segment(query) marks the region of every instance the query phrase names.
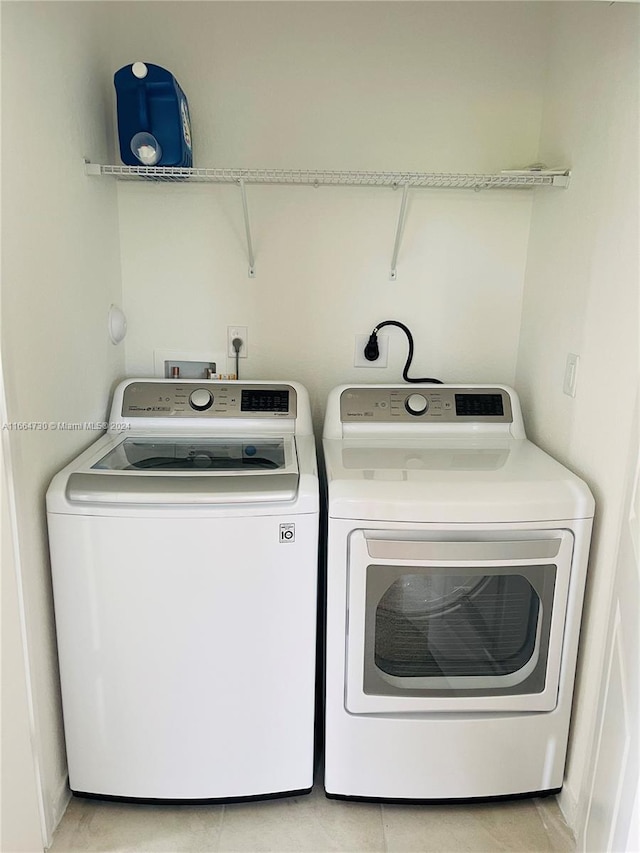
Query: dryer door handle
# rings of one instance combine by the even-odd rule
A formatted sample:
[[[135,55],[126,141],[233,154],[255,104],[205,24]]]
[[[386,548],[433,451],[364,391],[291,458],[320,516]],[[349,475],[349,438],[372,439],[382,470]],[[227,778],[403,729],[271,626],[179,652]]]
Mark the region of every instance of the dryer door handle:
[[[558,555],[562,540],[558,538],[502,541],[450,541],[398,540],[371,538],[366,537],[367,549],[370,557],[383,560],[439,561],[474,562],[539,560],[553,558]]]

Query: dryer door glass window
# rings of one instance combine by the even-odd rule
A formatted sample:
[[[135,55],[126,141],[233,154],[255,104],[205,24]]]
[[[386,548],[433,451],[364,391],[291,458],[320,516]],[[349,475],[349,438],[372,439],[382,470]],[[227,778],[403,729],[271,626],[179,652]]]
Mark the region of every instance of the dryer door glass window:
[[[367,568],[367,612],[365,636],[365,692],[378,694],[431,695],[498,695],[506,693],[535,693],[544,690],[556,565],[545,565],[500,567],[493,570],[476,568],[396,567],[370,564]]]

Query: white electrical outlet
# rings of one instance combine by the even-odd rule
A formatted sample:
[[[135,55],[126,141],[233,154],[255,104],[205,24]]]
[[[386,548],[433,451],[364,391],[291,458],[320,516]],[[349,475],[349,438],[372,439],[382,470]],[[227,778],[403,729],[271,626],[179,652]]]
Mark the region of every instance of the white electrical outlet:
[[[377,368],[386,368],[388,363],[389,335],[382,335],[378,334],[377,338],[378,342],[379,354],[378,360],[370,361],[365,358],[364,350],[369,340],[370,334],[363,335],[355,335],[354,367]]]
[[[242,345],[239,352],[239,358],[246,358],[248,354],[248,327],[244,326],[228,326],[227,329],[228,357],[235,359],[236,354],[232,342],[236,338],[240,338],[242,341]]]
[[[579,362],[579,356],[570,352],[567,356],[564,378],[563,391],[567,396],[576,397],[576,392],[577,378]]]

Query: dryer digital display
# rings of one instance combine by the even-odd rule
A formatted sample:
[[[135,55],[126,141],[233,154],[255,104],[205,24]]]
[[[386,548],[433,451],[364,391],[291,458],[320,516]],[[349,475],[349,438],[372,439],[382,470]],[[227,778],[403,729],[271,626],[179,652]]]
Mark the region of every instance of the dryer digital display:
[[[484,393],[478,394],[455,394],[456,415],[464,417],[500,417],[504,415],[503,399],[501,394],[488,394]]]

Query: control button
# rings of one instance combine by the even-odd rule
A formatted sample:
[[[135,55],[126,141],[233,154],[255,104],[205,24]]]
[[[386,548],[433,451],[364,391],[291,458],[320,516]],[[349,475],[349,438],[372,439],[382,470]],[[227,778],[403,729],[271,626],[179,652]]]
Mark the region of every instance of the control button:
[[[209,409],[213,403],[213,395],[206,389],[199,388],[193,391],[189,398],[189,402],[192,408],[198,411],[203,411]]]
[[[424,395],[415,393],[417,394],[411,394],[405,401],[405,409],[411,414],[417,416],[424,414],[428,410],[429,406],[428,401]]]

